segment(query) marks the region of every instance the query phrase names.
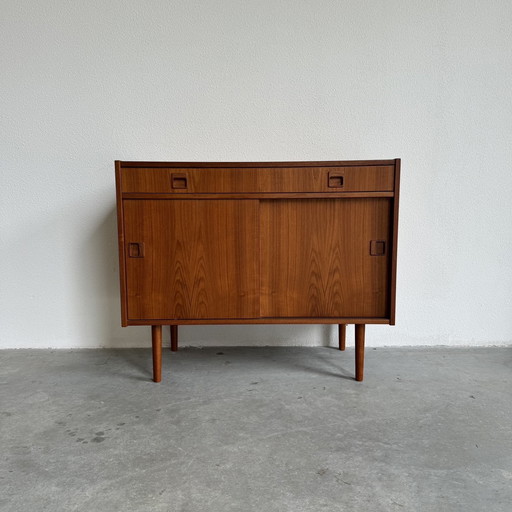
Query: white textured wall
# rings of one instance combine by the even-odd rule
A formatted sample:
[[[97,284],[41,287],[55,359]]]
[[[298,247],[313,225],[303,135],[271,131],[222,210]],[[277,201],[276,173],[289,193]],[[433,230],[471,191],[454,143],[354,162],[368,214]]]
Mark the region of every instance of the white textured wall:
[[[512,343],[512,6],[511,0],[491,1],[357,0],[159,1],[70,1],[2,0],[0,7],[0,180],[0,347],[149,346],[149,328],[120,328],[113,160],[295,160],[403,158],[397,301],[397,327],[372,326],[367,329],[368,345],[469,344]],[[324,344],[335,341],[334,328],[327,326],[182,327],[183,344]]]

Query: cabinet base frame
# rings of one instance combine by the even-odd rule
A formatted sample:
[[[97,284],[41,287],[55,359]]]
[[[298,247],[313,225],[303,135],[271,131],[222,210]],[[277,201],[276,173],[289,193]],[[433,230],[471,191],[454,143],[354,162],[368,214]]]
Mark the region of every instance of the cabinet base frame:
[[[395,325],[393,321],[388,317],[316,317],[313,319],[310,317],[260,317],[256,318],[205,318],[193,319],[161,318],[139,319],[127,319],[127,321],[122,323],[122,327],[133,326],[143,326],[160,325],[164,326],[179,325],[257,325],[263,324],[265,325],[305,324],[328,324],[332,325],[339,324],[351,325],[362,324],[376,324]]]

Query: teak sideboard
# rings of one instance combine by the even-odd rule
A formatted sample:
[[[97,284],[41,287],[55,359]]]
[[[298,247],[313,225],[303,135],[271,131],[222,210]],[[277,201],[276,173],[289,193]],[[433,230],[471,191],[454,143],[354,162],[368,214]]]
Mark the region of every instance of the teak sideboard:
[[[178,325],[205,324],[267,324],[272,323],[335,324],[339,326],[339,348],[344,351],[346,324],[355,324],[355,379],[363,381],[365,324],[395,324],[395,308],[400,159],[389,160],[353,161],[219,163],[171,162],[115,162],[116,178],[122,325],[152,325],[153,381],[161,381],[162,325],[171,326],[171,350],[178,350]]]

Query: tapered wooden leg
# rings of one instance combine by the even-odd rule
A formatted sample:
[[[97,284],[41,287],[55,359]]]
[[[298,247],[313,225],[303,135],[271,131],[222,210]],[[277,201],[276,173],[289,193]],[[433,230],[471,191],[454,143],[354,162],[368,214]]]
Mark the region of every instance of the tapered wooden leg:
[[[152,325],[152,344],[153,366],[153,382],[161,382],[162,352],[162,325]]]
[[[172,325],[170,326],[171,340],[171,351],[177,351],[178,349],[178,326],[176,325]]]
[[[346,325],[344,324],[339,324],[339,350],[344,351],[346,346]]]
[[[356,324],[355,327],[355,381],[363,381],[364,367],[364,356],[365,334],[365,324]]]

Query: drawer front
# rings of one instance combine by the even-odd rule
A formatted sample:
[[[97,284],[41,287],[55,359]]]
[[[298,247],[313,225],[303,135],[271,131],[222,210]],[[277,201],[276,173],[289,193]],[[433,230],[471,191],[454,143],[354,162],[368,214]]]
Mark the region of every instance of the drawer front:
[[[364,192],[393,191],[394,183],[394,168],[391,164],[370,166],[293,167],[265,168],[122,168],[122,193],[192,193],[196,194],[207,193],[275,193]]]

